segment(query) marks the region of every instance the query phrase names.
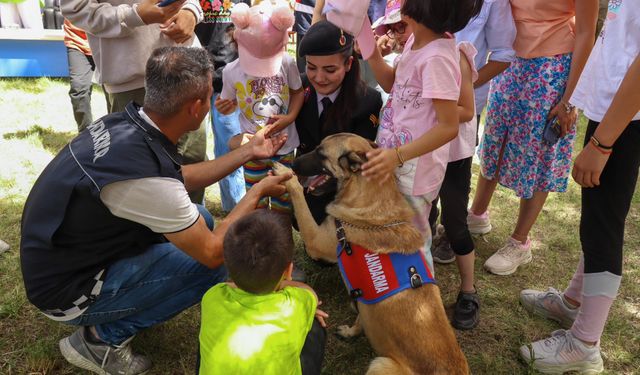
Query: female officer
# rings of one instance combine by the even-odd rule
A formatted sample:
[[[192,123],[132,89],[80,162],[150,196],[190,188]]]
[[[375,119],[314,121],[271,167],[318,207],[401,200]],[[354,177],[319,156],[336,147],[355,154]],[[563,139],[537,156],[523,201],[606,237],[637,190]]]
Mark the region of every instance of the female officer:
[[[353,133],[374,141],[377,133],[378,117],[382,104],[381,96],[377,91],[366,86],[360,78],[360,67],[353,51],[354,42],[353,37],[327,21],[319,21],[310,27],[300,44],[299,55],[306,57],[306,74],[302,76],[304,95],[304,105],[295,121],[300,141],[300,145],[297,151],[298,156],[314,150],[326,136],[342,132]],[[314,218],[319,225],[326,216],[325,208],[334,198],[336,189],[312,189],[316,182],[309,179],[305,184],[312,187],[305,189],[305,197]]]

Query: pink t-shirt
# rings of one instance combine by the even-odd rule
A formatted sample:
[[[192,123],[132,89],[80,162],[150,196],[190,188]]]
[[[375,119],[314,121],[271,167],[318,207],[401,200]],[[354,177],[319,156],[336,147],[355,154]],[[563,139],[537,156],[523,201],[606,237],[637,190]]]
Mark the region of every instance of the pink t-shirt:
[[[471,157],[474,153],[476,144],[477,124],[476,116],[473,116],[472,120],[460,124],[458,135],[450,144],[449,162],[457,161]],[[475,56],[477,55],[477,51],[473,44],[469,42],[462,42],[457,45],[460,52],[460,60],[465,57],[469,63],[472,70],[472,82],[476,81],[478,77],[478,73],[474,63]]]
[[[432,99],[452,100],[457,101],[459,97],[461,77],[459,62],[459,53],[454,39],[438,39],[417,50],[412,50],[415,37],[411,36],[397,62],[394,84],[388,100],[383,110],[376,143],[385,148],[392,148],[410,143],[423,135],[438,123]],[[408,195],[423,195],[439,189],[443,180],[449,157],[449,145],[447,144],[438,149],[414,159],[405,162],[402,168],[396,168],[396,175],[401,193]]]

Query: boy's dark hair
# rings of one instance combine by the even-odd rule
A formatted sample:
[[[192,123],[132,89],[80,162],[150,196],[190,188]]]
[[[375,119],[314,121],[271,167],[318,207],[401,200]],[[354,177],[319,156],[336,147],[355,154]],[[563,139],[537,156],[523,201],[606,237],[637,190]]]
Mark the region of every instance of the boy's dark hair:
[[[288,265],[293,261],[293,241],[290,221],[284,215],[261,209],[253,212],[233,223],[227,231],[223,241],[223,252],[224,262],[230,277],[240,289],[253,294],[265,294],[274,291]]]
[[[473,17],[477,16],[480,12],[483,4],[483,0],[405,0],[401,9],[401,13],[439,34],[446,32],[454,33],[463,29]]]

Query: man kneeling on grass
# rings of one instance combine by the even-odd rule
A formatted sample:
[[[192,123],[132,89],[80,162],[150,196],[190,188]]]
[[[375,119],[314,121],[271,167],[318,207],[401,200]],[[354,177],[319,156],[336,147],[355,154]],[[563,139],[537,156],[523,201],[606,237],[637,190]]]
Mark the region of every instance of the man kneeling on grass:
[[[141,330],[169,319],[185,309],[199,302],[206,291],[215,284],[226,280],[227,272],[223,266],[222,241],[229,225],[254,209],[262,196],[279,196],[286,191],[281,182],[288,177],[268,177],[252,188],[230,214],[213,229],[213,217],[203,206],[191,204],[187,192],[211,185],[250,160],[270,157],[285,143],[285,138],[266,138],[260,132],[246,145],[216,160],[182,166],[176,147],[177,140],[187,132],[196,130],[210,109],[213,65],[204,49],[171,47],[156,50],[147,62],[144,107],[130,103],[124,112],[107,115],[93,123],[63,149],[45,169],[35,184],[26,202],[22,219],[21,262],[28,299],[49,318],[81,327],[70,336],[60,341],[60,351],[71,364],[102,374],[139,374],[148,371],[152,364],[144,356],[132,354],[130,344],[133,336]]]

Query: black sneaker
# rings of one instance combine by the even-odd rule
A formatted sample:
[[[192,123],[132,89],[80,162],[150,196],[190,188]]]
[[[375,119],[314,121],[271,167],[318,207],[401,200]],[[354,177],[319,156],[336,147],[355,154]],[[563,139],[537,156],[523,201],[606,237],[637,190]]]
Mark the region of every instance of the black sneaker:
[[[479,319],[480,301],[477,292],[473,293],[467,293],[459,292],[455,305],[454,310],[452,324],[457,330],[469,330],[474,328],[478,325]]]
[[[62,354],[67,361],[76,366],[95,373],[105,375],[131,375],[146,374],[152,365],[150,360],[144,356],[133,354],[131,348],[130,343],[133,337],[130,338],[121,344],[116,346],[111,346],[105,343],[93,343],[86,338],[89,333],[87,327],[81,327],[70,336],[63,339],[58,343]]]

